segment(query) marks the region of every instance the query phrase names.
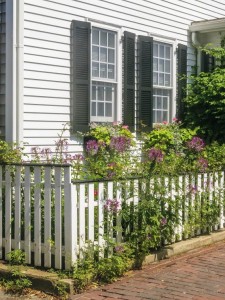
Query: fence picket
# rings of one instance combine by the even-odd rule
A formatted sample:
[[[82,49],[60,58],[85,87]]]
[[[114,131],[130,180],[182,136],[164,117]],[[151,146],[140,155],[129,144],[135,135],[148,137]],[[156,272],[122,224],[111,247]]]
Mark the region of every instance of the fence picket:
[[[98,221],[98,245],[100,248],[103,247],[104,243],[103,241],[104,241],[103,237],[104,231],[103,225],[104,217],[104,202],[103,204],[104,198],[104,185],[103,183],[99,183],[98,186]],[[104,255],[102,254],[104,253],[100,253],[100,256]]]
[[[86,198],[85,191],[85,184],[81,184],[80,186],[79,197],[79,227],[78,225],[79,231],[79,247],[80,251],[79,253],[81,259],[83,256],[83,255],[82,251],[85,245],[85,239],[86,235],[85,228],[86,223],[85,212],[85,202]]]
[[[225,195],[224,188],[224,172],[225,171],[221,172],[219,182],[219,192],[220,208],[220,229],[224,228],[225,222],[224,205],[224,193]]]
[[[219,207],[220,207],[219,192],[219,177],[218,179],[219,173],[217,172],[215,172],[213,178],[214,193],[213,194],[213,201],[216,201],[216,205]],[[213,229],[216,230],[218,230],[219,225],[219,221],[218,223],[214,225]],[[218,213],[218,220],[220,216],[220,213]]]
[[[76,261],[77,255],[77,200],[77,185],[71,184],[71,169],[72,168],[69,167],[65,168],[64,179],[65,206],[65,226],[64,230],[65,238],[65,268],[66,270],[70,270],[72,266]]]
[[[44,246],[45,244],[44,251],[44,266],[47,268],[51,268],[51,246],[52,242],[51,231],[51,167],[45,167],[44,184]]]
[[[108,196],[107,198],[113,201],[114,201],[113,198],[114,200],[113,191],[113,182],[108,182],[107,186]],[[110,238],[113,238],[113,219],[110,219],[109,215],[108,217],[107,224],[108,222],[107,226],[109,226],[109,231],[108,233]]]
[[[2,188],[2,166],[0,166],[0,259],[4,258],[3,257],[2,249],[3,245],[3,225],[2,227],[3,223],[3,210],[2,212],[3,207],[2,203],[3,199]]]
[[[183,186],[183,176],[179,176],[178,181],[178,188],[177,192],[179,200],[178,207],[178,218],[177,235],[177,240],[180,241],[182,240],[183,230],[183,199],[184,195]]]
[[[61,167],[55,167],[55,268],[57,269],[61,269],[62,267],[62,211],[61,184],[62,184],[61,179],[61,175],[62,171]]]
[[[171,199],[173,203],[173,206],[172,211],[174,215],[176,214],[177,210],[176,210],[177,208],[175,204],[176,204],[176,191],[175,182],[175,178],[171,178]],[[174,236],[173,234],[172,241],[174,242],[176,241],[177,231],[177,225],[175,225],[174,232]]]
[[[189,202],[190,186],[189,177],[190,176],[186,175],[184,177],[184,187],[183,185],[184,190],[183,191],[184,195],[184,199],[183,216],[183,235],[184,239],[187,239],[188,237],[188,218],[189,206]]]
[[[121,216],[118,212],[116,218],[116,228],[117,226],[116,232],[117,230],[116,235],[116,239],[117,243],[121,243],[122,241],[122,235],[121,220]],[[121,210],[122,206],[122,187],[120,183],[118,182],[116,182],[116,198],[119,204],[119,207]]]
[[[30,196],[31,189],[30,191],[31,177],[30,167],[25,165],[25,177],[24,185],[25,209],[25,253],[25,259],[27,264],[31,264],[31,203],[30,199],[31,195]]]
[[[16,249],[21,249],[21,166],[16,166],[15,179],[15,195],[14,199],[15,203],[15,230],[15,245]]]
[[[94,200],[94,183],[90,183],[88,187],[88,239],[89,241],[94,242],[94,209],[95,205]]]
[[[11,172],[11,168],[10,166],[6,166],[5,181],[6,179],[5,190],[5,257],[10,251],[11,253],[11,235],[12,233],[11,229],[12,211],[12,203],[11,190],[12,180],[10,172]]]
[[[37,166],[34,169],[34,256],[35,266],[41,266],[41,167]]]
[[[202,196],[201,198],[202,188],[202,175],[200,174],[198,174],[197,179],[197,187],[198,195],[197,202],[198,200],[197,206],[198,204],[198,210],[197,212],[199,216],[198,215],[200,223],[201,221],[201,202]],[[201,234],[201,230],[199,227],[196,232],[196,235],[200,235]]]

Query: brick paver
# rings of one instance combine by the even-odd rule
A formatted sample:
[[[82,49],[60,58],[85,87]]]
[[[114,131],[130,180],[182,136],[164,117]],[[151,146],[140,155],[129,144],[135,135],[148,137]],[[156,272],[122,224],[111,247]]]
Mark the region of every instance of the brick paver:
[[[97,290],[93,290],[82,294],[73,296],[72,300],[78,299],[83,300],[125,299],[129,300],[138,299],[176,299],[213,300],[225,299],[225,242],[219,242],[221,243],[188,253],[175,258],[168,259],[155,264],[144,267],[143,270],[131,272],[129,275],[114,283],[103,287]]]

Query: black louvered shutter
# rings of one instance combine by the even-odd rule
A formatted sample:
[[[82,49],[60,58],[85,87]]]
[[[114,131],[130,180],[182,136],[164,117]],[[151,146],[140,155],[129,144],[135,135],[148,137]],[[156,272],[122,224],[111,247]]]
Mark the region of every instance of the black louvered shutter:
[[[88,129],[88,125],[90,121],[90,63],[90,32],[91,28],[90,23],[86,22],[77,21],[73,21],[72,24],[72,88],[72,92],[73,118],[72,116],[73,130],[76,131],[85,131]]]
[[[135,35],[132,33],[128,32],[124,32],[124,120],[124,124],[129,126],[130,130],[134,131],[135,119]]]
[[[203,51],[201,53],[201,72],[205,72],[207,73],[212,72],[215,66],[215,61],[214,57],[208,54]]]
[[[146,129],[152,128],[153,118],[152,119],[153,113],[153,38],[146,36],[139,36],[139,121],[145,125],[147,125]]]
[[[181,120],[182,120],[183,116],[184,107],[183,100],[186,96],[186,92],[187,80],[186,78],[187,74],[187,46],[182,44],[178,44],[178,82],[177,101],[177,118]]]

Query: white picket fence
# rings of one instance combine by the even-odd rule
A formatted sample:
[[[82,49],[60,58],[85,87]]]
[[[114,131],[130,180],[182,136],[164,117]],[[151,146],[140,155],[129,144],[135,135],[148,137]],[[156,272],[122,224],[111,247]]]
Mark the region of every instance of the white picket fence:
[[[219,207],[218,220],[213,229],[217,230],[225,227],[224,192],[224,172],[219,172],[212,174],[200,174],[196,176],[184,175],[177,178],[158,178],[147,181],[142,179],[130,179],[119,182],[106,181],[98,182],[71,182],[71,167],[67,165],[9,165],[0,167],[0,259],[6,259],[6,254],[15,249],[23,249],[26,254],[26,262],[35,266],[54,267],[58,269],[69,269],[75,263],[80,249],[83,249],[88,241],[104,247],[104,205],[107,199],[117,199],[121,205],[124,200],[128,204],[132,203],[137,204],[141,199],[140,195],[147,190],[154,190],[155,184],[160,182],[169,199],[179,197],[184,199],[185,205],[177,212],[180,218],[174,229],[174,242],[185,238],[185,221],[188,217],[188,208],[195,205],[195,191],[202,192],[207,188],[211,201],[216,195]],[[122,230],[118,229],[113,235],[117,242],[123,241]],[[116,228],[122,228],[119,214],[113,217],[116,221]],[[192,236],[202,233],[192,231]]]

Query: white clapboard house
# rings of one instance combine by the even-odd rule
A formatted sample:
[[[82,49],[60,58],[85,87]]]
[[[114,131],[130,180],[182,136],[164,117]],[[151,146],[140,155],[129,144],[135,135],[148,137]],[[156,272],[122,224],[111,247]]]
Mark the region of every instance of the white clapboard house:
[[[0,70],[1,74],[0,123],[1,137],[9,141],[23,142],[28,143],[27,151],[34,146],[53,147],[59,133],[65,123],[71,123],[71,130],[66,132],[66,136],[69,140],[71,152],[82,152],[82,141],[76,137],[75,131],[86,131],[90,122],[111,122],[120,121],[135,130],[140,121],[150,126],[154,123],[169,121],[179,113],[182,102],[184,81],[179,81],[177,77],[191,71],[193,66],[197,65],[199,70],[208,70],[213,62],[209,56],[203,55],[194,47],[211,43],[218,46],[225,35],[225,0],[49,0],[0,0],[1,43]]]

